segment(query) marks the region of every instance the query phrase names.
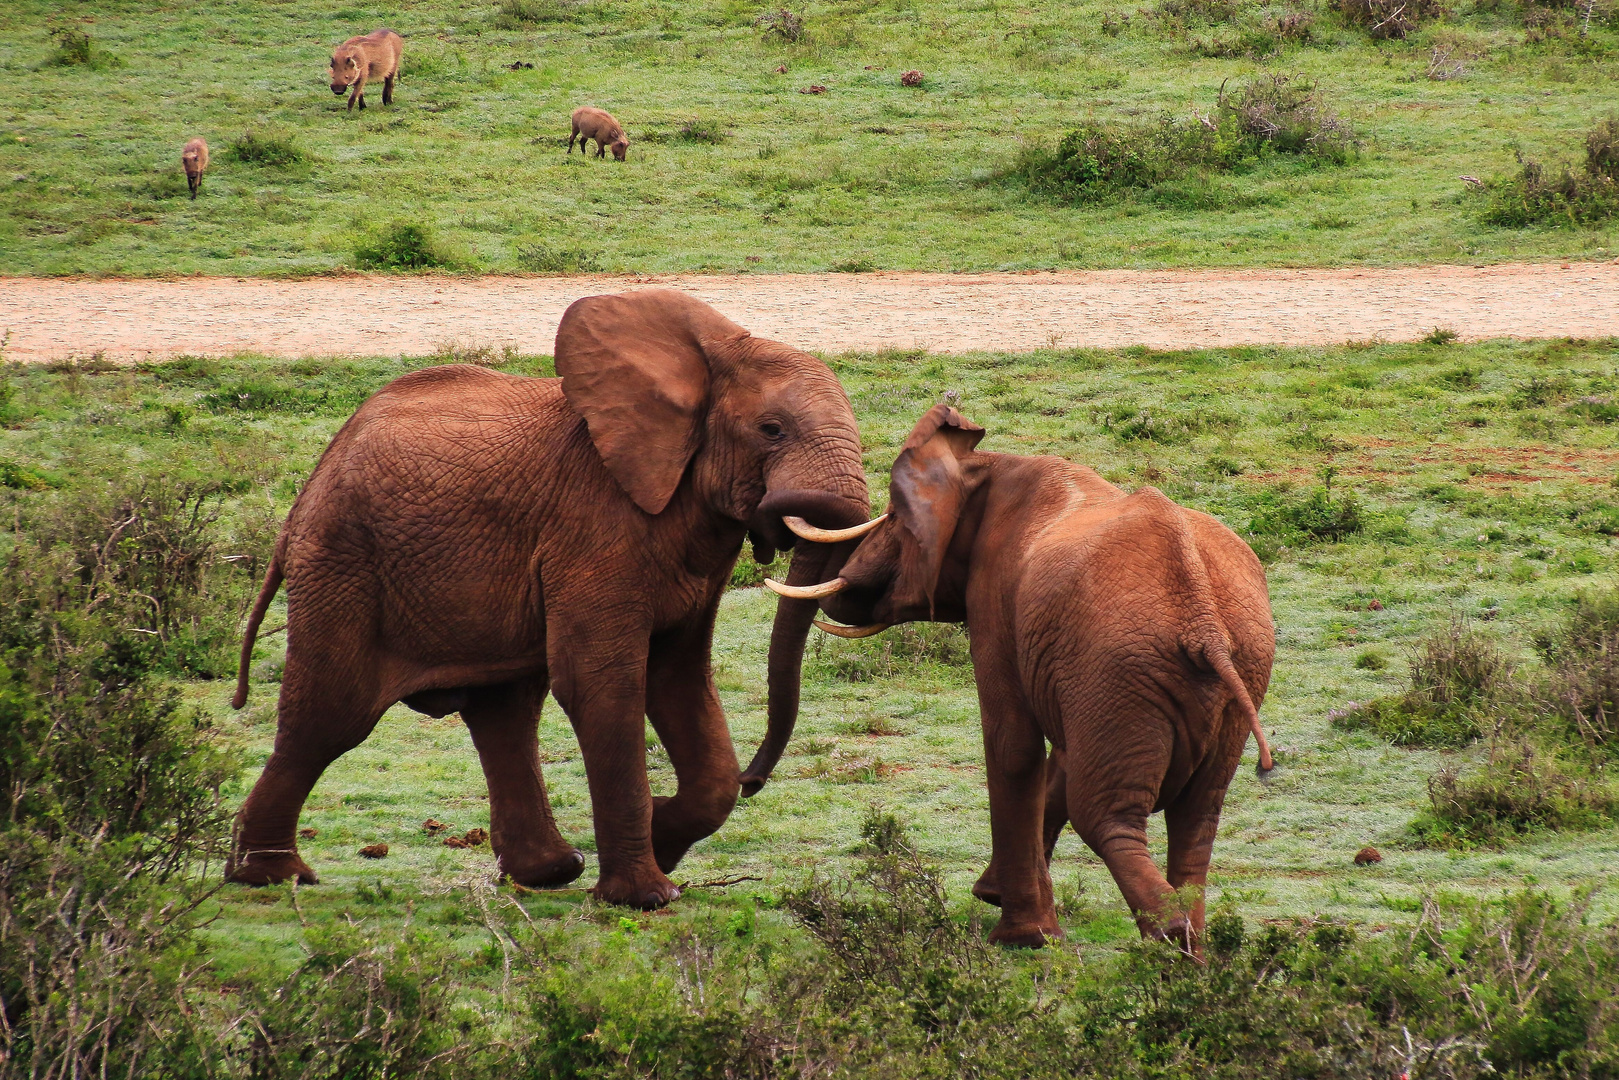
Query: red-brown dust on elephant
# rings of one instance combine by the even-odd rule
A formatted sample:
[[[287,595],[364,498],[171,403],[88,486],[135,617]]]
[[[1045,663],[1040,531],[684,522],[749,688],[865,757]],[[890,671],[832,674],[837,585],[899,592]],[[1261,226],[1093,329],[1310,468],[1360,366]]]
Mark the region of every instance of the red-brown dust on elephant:
[[[298,813],[327,764],[365,739],[395,701],[436,716],[460,711],[482,763],[490,794],[492,844],[502,872],[525,886],[563,885],[581,874],[584,856],[560,834],[549,807],[535,738],[541,703],[549,690],[576,731],[587,775],[600,868],[596,892],[603,900],[650,909],[677,895],[668,875],[692,844],[721,827],[740,793],[756,792],[780,757],[797,711],[799,669],[815,603],[782,599],[771,641],[769,734],[745,777],[741,774],[711,675],[710,646],[717,606],[746,537],[760,560],[799,542],[791,527],[853,528],[867,520],[868,499],[855,421],[842,387],[824,363],[788,346],[756,338],[706,305],[671,289],[581,299],[567,310],[556,336],[556,378],[524,378],[469,366],[434,367],[401,377],[368,400],[335,436],[289,513],[244,643],[236,705],[245,702],[254,634],[277,588],[287,588],[288,636],[274,751],[238,816],[228,876],[251,885],[317,877],[296,851]],[[645,723],[649,719],[668,753],[679,785],[671,797],[652,797],[645,764]],[[792,580],[819,581],[826,559],[854,545],[806,542],[795,550]]]
[[[1205,884],[1223,801],[1250,733],[1258,737],[1260,770],[1272,767],[1257,711],[1268,685],[1276,645],[1264,572],[1253,551],[1217,519],[1176,505],[1150,486],[1128,495],[1090,469],[1056,458],[978,452],[984,431],[944,404],[918,422],[892,469],[890,515],[843,561],[839,549],[816,586],[781,588],[850,626],[826,629],[860,637],[899,622],[932,619],[967,623],[982,716],[994,855],[974,892],[1004,911],[992,939],[1011,945],[1039,945],[1059,934],[1048,867],[1051,850],[1066,820],[1105,862],[1146,935],[1171,937],[1196,950],[1204,919],[1201,901],[1184,913],[1166,909],[1173,890]],[[1169,845],[1167,878],[1152,861],[1145,836],[1148,816],[1165,813]]]

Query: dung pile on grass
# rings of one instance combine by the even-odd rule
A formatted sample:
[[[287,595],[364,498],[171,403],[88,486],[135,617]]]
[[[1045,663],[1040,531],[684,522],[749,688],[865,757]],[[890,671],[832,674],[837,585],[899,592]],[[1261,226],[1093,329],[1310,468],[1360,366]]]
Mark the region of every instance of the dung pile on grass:
[[[1129,189],[1149,189],[1194,173],[1232,172],[1271,154],[1287,154],[1328,164],[1342,164],[1352,157],[1358,144],[1352,129],[1325,102],[1315,84],[1299,76],[1268,75],[1252,79],[1234,94],[1221,91],[1213,114],[1182,119],[1167,115],[1154,122],[1131,124],[1092,123],[1068,132],[1053,152],[1036,146],[1025,149],[1010,172],[1038,193],[1072,204],[1095,202]]]

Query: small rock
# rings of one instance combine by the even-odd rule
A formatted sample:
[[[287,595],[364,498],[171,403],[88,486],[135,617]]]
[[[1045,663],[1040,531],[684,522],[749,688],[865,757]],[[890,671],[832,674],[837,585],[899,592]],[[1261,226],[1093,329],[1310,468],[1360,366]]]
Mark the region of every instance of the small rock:
[[[447,847],[454,849],[464,849],[472,847],[466,840],[459,836],[452,835],[444,839],[443,844]]]
[[[1372,611],[1380,611],[1384,609],[1384,605],[1379,600],[1375,599],[1370,600],[1367,606],[1367,610]]]
[[[1353,861],[1358,866],[1365,866],[1382,862],[1382,856],[1374,847],[1366,846],[1356,853]]]
[[[468,846],[474,847],[479,846],[487,842],[489,835],[486,829],[478,828],[473,828],[465,834],[464,839]]]
[[[316,829],[312,827],[306,827],[299,829],[298,834],[299,838],[307,840],[314,839],[318,834]]]
[[[363,848],[359,850],[359,856],[372,859],[378,859],[386,857],[389,853],[389,845],[386,843],[377,843]]]
[[[909,87],[916,87],[921,85],[924,77],[922,71],[913,69],[906,71],[901,75],[900,79],[902,86]]]
[[[423,822],[423,830],[430,835],[437,834],[444,831],[447,827],[445,824],[435,819],[430,818]]]
[[[801,88],[799,92],[803,94],[818,95],[823,94],[828,92],[828,87],[820,84],[813,84],[806,88]]]

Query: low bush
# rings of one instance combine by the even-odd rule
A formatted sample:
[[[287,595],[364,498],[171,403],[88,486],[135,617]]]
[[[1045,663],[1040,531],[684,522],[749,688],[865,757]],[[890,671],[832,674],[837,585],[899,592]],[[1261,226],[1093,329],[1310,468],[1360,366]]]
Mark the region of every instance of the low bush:
[[[905,671],[914,671],[921,665],[935,665],[960,672],[971,670],[970,647],[965,630],[954,623],[904,623],[872,638],[850,640],[818,635],[813,645],[812,660],[830,676],[851,682],[865,682],[889,678]]]
[[[552,274],[569,273],[591,273],[601,270],[600,252],[587,249],[581,246],[554,245],[542,242],[518,245],[516,252],[518,265],[523,269],[531,272]]]
[[[1301,498],[1273,488],[1260,494],[1249,528],[1252,534],[1294,544],[1316,542],[1338,542],[1365,531],[1369,517],[1354,492],[1344,492],[1336,496],[1325,486],[1312,489]]]
[[[1491,756],[1485,766],[1465,774],[1454,765],[1443,769],[1428,781],[1430,806],[1411,823],[1411,834],[1425,846],[1447,848],[1493,845],[1538,832],[1598,828],[1614,820],[1619,804],[1602,783],[1582,769],[1570,768],[1529,738],[1491,747]]]
[[[55,44],[55,50],[47,61],[49,65],[64,67],[84,67],[92,69],[116,68],[122,66],[121,59],[97,46],[87,31],[75,26],[58,26],[50,29],[50,36]]]
[[[1071,204],[1093,202],[1125,189],[1147,189],[1197,171],[1231,171],[1268,153],[1286,153],[1337,165],[1350,159],[1357,145],[1352,131],[1323,100],[1316,85],[1301,77],[1266,75],[1253,78],[1232,95],[1222,91],[1213,114],[1182,120],[1166,115],[1155,122],[1136,124],[1092,124],[1067,132],[1054,151],[1026,146],[1010,171],[1035,191]]]
[[[270,167],[284,167],[301,164],[310,160],[310,156],[298,143],[295,136],[289,133],[254,131],[250,130],[237,137],[227,147],[234,159],[245,163]]]
[[[1619,746],[1619,589],[1579,595],[1566,623],[1552,632],[1540,636],[1535,644],[1545,660],[1546,670],[1532,694],[1561,737],[1584,747],[1597,764],[1605,763]]]
[[[1364,28],[1375,40],[1402,40],[1424,23],[1443,16],[1447,12],[1439,0],[1337,0],[1337,8],[1348,24]]]
[[[728,131],[717,121],[706,118],[693,118],[684,122],[676,132],[675,138],[681,142],[717,145],[726,142],[730,136]]]
[[[1406,691],[1334,715],[1334,724],[1347,729],[1369,729],[1396,745],[1432,748],[1454,748],[1469,744],[1494,727],[1495,716],[1515,692],[1512,682],[1512,666],[1494,639],[1456,617],[1417,643],[1409,659],[1411,687]]]
[[[415,270],[451,267],[455,262],[437,241],[432,232],[427,226],[412,223],[396,222],[357,243],[354,249],[354,256],[357,268],[372,270]]]
[[[779,8],[774,10],[768,10],[756,17],[754,23],[768,39],[772,37],[790,43],[797,43],[804,39],[806,32],[803,17],[785,8]]]
[[[1487,201],[1482,216],[1485,223],[1516,228],[1536,224],[1573,227],[1601,222],[1619,214],[1619,118],[1611,118],[1595,126],[1586,136],[1583,168],[1549,167],[1518,152],[1517,157],[1520,168],[1518,176],[1488,181],[1483,188]]]

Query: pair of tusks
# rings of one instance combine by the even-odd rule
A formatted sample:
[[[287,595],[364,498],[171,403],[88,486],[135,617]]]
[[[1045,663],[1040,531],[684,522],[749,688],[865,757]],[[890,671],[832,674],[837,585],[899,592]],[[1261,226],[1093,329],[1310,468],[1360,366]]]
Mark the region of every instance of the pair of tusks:
[[[784,516],[783,521],[793,533],[802,538],[816,542],[831,543],[858,538],[873,530],[888,517],[886,513],[863,524],[842,530],[827,530],[814,527],[801,517]],[[777,594],[787,598],[816,600],[836,594],[848,586],[847,580],[841,577],[811,586],[793,586],[767,578],[764,584]],[[840,637],[856,639],[871,636],[888,628],[889,624],[874,624],[862,627],[846,627],[817,620],[813,623],[824,631]]]

